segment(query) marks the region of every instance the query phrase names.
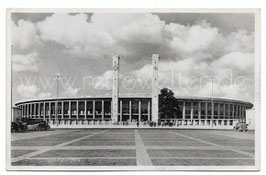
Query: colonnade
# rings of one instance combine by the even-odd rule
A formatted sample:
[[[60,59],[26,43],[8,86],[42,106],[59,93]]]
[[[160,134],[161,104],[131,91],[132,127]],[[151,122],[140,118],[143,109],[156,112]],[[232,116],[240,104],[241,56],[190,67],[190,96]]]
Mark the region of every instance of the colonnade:
[[[100,99],[94,100],[90,99],[82,100],[60,100],[46,101],[27,102],[16,105],[21,109],[22,117],[42,119],[49,121],[67,120],[98,121],[111,121],[112,119],[111,107],[112,103],[111,99]],[[194,124],[197,123],[204,123],[217,124],[225,121],[227,122],[231,122],[231,120],[238,121],[245,121],[246,116],[245,112],[248,106],[245,104],[233,102],[214,101],[213,103],[209,100],[179,100],[178,103],[179,111],[179,115],[172,119],[160,117],[161,121],[173,120],[182,125],[186,123]],[[151,99],[139,99],[123,98],[119,100],[119,108],[117,121],[138,121],[143,122],[148,121],[152,121],[151,108]],[[58,108],[58,112],[56,115],[56,108]],[[126,104],[126,106],[122,105]]]

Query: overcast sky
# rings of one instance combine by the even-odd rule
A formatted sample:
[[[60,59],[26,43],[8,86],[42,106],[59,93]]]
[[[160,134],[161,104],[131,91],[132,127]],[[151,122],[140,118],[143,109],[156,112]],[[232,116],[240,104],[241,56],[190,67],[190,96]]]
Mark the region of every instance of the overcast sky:
[[[63,76],[59,83],[60,97],[75,96],[73,97],[104,95],[111,95],[112,54],[117,53],[121,56],[120,77],[120,94],[137,93],[151,93],[150,82],[152,70],[151,61],[152,54],[160,54],[160,87],[170,87],[177,96],[212,96],[212,85],[208,77],[214,77],[213,84],[213,93],[215,97],[221,97],[239,99],[254,102],[254,14],[223,14],[211,13],[207,14],[191,13],[85,13],[76,14],[58,13],[52,14],[24,13],[14,14],[12,16],[12,37],[13,51],[12,57],[13,79],[12,90],[13,102],[30,99],[56,97],[56,85],[52,75],[59,74]]]

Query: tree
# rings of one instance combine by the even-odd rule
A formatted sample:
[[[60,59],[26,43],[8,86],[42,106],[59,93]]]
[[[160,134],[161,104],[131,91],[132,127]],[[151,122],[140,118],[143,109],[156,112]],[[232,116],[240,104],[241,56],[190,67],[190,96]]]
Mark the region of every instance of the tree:
[[[171,89],[166,88],[162,88],[159,95],[159,118],[162,119],[162,118],[167,119],[167,118],[172,119],[177,117],[178,115],[179,108],[178,105],[177,100],[174,96],[174,94]]]

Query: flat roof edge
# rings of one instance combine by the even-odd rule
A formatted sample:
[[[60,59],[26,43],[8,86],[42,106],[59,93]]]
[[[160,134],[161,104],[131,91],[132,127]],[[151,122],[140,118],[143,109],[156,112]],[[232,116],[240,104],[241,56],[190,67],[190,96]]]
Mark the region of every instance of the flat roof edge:
[[[190,97],[180,96],[176,96],[177,99],[184,100],[210,100],[219,101],[217,100],[224,101],[228,101],[242,103],[250,105],[254,105],[250,102],[236,99],[220,97]],[[93,99],[110,99],[113,97],[107,96],[97,96],[93,97],[62,97],[58,98],[58,101],[59,100],[76,100]],[[24,103],[36,102],[47,101],[56,101],[57,99],[57,98],[47,98],[43,99],[32,99],[21,101],[16,102],[15,105],[18,105]],[[146,98],[153,98],[150,96],[122,96],[118,98],[137,98],[135,99],[141,98],[145,99]]]

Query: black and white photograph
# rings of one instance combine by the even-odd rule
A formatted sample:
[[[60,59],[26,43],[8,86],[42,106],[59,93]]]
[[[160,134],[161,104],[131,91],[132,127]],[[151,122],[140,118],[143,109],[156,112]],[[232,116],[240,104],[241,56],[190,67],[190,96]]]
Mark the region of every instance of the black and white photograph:
[[[8,170],[180,170],[260,170],[260,56],[259,9],[253,9],[193,9],[189,10],[175,9],[81,9],[7,9],[7,79],[8,84],[6,128],[7,142],[6,165]]]

